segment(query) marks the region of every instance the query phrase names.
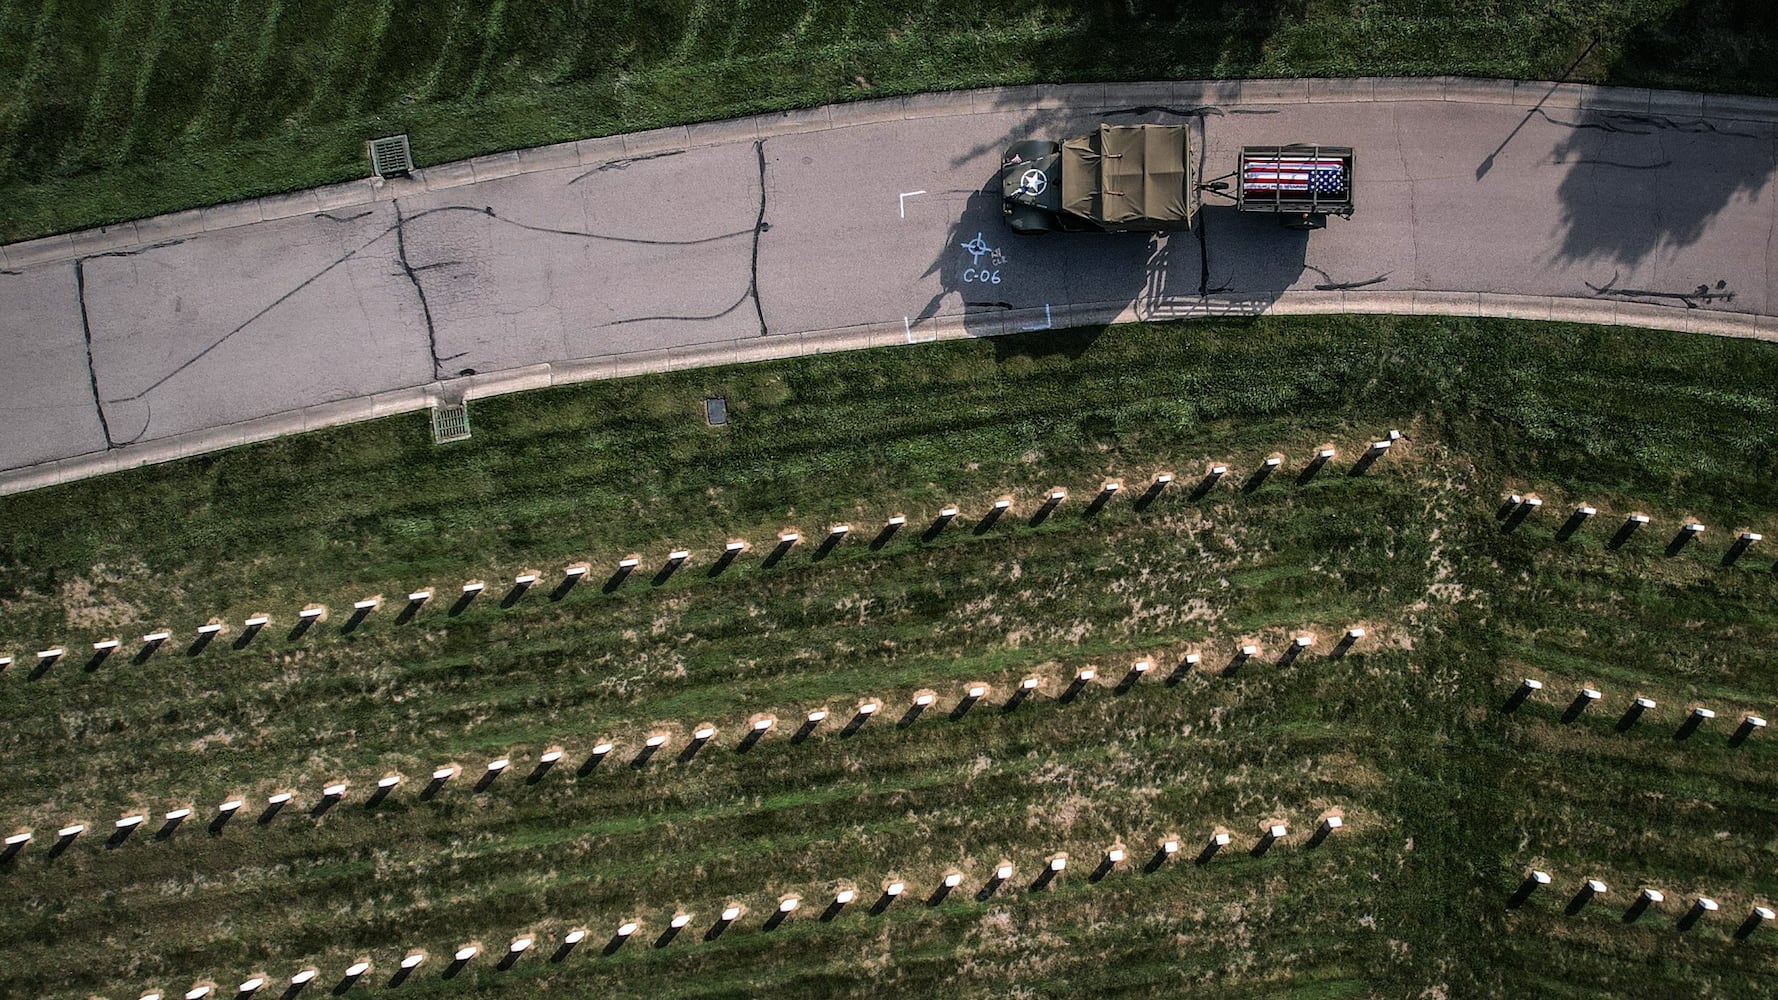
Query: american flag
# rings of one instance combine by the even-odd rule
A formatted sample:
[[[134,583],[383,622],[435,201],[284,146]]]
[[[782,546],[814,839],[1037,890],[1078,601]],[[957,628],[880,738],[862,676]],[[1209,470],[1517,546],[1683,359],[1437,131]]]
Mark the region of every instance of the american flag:
[[[1242,181],[1245,190],[1250,193],[1312,193],[1336,195],[1344,193],[1345,185],[1343,162],[1339,159],[1287,155],[1249,160],[1245,163]]]

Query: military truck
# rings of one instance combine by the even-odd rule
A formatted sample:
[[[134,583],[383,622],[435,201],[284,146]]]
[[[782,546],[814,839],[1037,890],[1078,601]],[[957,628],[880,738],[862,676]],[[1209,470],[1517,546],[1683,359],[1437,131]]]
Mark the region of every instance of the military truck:
[[[1098,231],[1111,232],[1189,230],[1198,205],[1189,126],[1182,125],[1100,125],[1095,131],[1062,141],[1024,140],[1009,147],[1002,161],[1001,176],[1004,218],[1015,233],[1031,234],[1058,231]]]
[[[1227,183],[1221,179],[1200,187],[1195,171],[1190,126],[1153,124],[1123,125],[1100,124],[1095,131],[1059,142],[1031,138],[1012,144],[1003,155],[1000,176],[1003,216],[1014,233],[1035,234],[1059,231],[1149,232],[1193,229],[1201,189],[1226,193]],[[1353,210],[1353,150],[1349,147],[1297,145],[1243,147],[1237,164],[1235,206],[1239,211],[1275,213],[1288,228],[1321,229],[1330,213],[1349,217]]]

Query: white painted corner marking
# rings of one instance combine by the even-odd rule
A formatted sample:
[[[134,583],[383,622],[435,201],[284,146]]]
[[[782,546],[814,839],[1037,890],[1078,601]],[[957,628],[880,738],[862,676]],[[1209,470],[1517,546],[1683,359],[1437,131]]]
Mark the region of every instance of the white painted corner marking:
[[[1033,331],[1046,330],[1052,328],[1053,324],[1053,320],[1050,303],[1045,302],[1045,311],[1046,319],[1044,324],[1038,325],[1034,324],[1021,327],[1021,330],[1028,331]]]
[[[904,192],[899,194],[900,217],[905,219],[905,199],[910,196],[923,195],[927,193],[924,189],[916,191]]]

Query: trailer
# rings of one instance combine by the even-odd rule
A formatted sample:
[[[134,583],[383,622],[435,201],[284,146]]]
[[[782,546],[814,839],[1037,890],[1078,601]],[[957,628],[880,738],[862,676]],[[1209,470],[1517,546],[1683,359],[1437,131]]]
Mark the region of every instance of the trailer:
[[[1236,207],[1240,211],[1277,213],[1286,227],[1301,230],[1324,229],[1329,214],[1349,218],[1354,210],[1353,183],[1354,153],[1351,147],[1298,144],[1281,146],[1246,146],[1241,151],[1237,168]]]

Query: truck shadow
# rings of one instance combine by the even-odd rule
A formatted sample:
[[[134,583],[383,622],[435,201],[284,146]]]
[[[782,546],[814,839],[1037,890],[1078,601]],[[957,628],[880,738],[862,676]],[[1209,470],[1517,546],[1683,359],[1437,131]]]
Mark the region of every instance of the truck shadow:
[[[1194,231],[1165,233],[1055,233],[1039,236],[1016,236],[1004,225],[997,179],[970,195],[924,276],[938,275],[942,289],[908,319],[908,338],[916,341],[959,326],[970,336],[992,336],[1066,327],[1093,327],[1119,321],[1258,315],[1303,276],[1310,233],[1285,229],[1273,215],[1237,212],[1232,205],[1203,204]]]

